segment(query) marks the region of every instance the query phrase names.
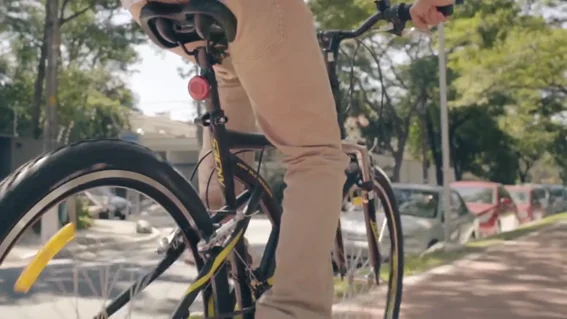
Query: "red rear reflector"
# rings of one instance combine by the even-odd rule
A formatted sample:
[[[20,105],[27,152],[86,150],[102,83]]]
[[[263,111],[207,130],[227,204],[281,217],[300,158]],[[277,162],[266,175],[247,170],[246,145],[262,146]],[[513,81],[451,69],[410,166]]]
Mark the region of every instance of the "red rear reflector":
[[[208,98],[210,93],[210,86],[208,82],[205,77],[199,76],[195,76],[189,80],[188,87],[189,93],[191,97],[195,100],[200,101],[204,100]]]

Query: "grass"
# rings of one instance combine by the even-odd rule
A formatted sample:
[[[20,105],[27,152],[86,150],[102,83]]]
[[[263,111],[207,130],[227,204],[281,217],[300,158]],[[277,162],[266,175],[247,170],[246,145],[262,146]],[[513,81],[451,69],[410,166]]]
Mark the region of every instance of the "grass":
[[[409,276],[418,274],[439,266],[444,265],[463,258],[469,254],[481,252],[492,246],[500,244],[506,241],[511,241],[529,233],[536,231],[555,223],[562,221],[567,221],[567,213],[562,213],[549,216],[539,221],[527,225],[521,226],[514,230],[471,242],[464,246],[452,251],[445,251],[441,250],[422,255],[406,255],[404,259],[404,276]],[[335,278],[335,298],[344,298],[353,291],[358,294],[367,292],[376,286],[374,284],[370,284],[365,280],[354,280],[352,285],[349,285],[347,279]],[[380,272],[380,277],[386,281],[390,273],[388,265],[383,265]],[[367,269],[360,269],[355,277],[363,277],[371,271]]]
[[[538,221],[527,225],[523,225],[512,231],[502,233],[483,239],[471,242],[467,244],[467,247],[475,247],[484,248],[503,243],[503,242],[508,241],[514,240],[520,237],[541,229],[552,224],[562,221],[567,220],[567,213],[561,213],[548,216]]]

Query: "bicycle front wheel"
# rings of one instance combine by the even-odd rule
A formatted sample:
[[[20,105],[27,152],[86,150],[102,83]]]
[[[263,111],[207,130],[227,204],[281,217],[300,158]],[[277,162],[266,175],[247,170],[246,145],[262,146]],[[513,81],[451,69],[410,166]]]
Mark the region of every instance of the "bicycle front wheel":
[[[392,186],[386,174],[381,169],[375,169],[372,187],[365,191],[354,184],[345,195],[341,217],[341,239],[337,243],[343,243],[342,255],[345,259],[342,264],[347,268],[341,270],[336,268],[338,274],[345,276],[336,279],[335,294],[338,302],[334,307],[333,318],[358,318],[365,317],[392,319],[397,319],[399,315],[402,296],[404,260],[403,247],[403,239],[401,222]],[[368,216],[365,215],[364,206],[365,204]]]

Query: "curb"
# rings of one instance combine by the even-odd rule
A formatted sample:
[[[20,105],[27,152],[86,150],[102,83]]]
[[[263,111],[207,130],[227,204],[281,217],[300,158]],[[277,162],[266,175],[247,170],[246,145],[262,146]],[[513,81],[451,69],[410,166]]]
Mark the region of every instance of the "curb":
[[[504,245],[510,245],[516,242],[522,241],[532,237],[535,237],[543,233],[552,229],[561,227],[563,225],[567,224],[567,222],[559,222],[553,224],[547,225],[539,229],[521,236],[519,236],[515,239],[510,241],[505,241],[485,248],[482,252],[476,253],[472,253],[449,263],[431,268],[419,274],[404,277],[403,282],[403,288],[410,287],[419,283],[427,279],[436,274],[445,274],[457,269],[458,266],[464,262],[476,260]],[[387,287],[383,286],[366,293],[345,301],[339,302],[333,305],[333,310],[338,310],[339,312],[368,311],[359,305],[359,304],[367,302],[375,298],[371,297],[377,293],[386,291]],[[367,310],[372,312],[372,309]]]
[[[152,233],[146,236],[141,236],[133,240],[123,241],[110,240],[104,241],[99,245],[81,245],[77,247],[71,243],[70,247],[65,247],[52,259],[57,259],[62,257],[66,258],[72,256],[72,254],[96,251],[100,249],[110,249],[114,247],[121,247],[125,245],[140,245],[148,243],[157,239],[161,235],[160,231],[156,228],[152,228]],[[34,252],[32,253],[26,254],[15,260],[9,262],[16,262],[27,261],[33,258],[38,252]],[[7,262],[5,261],[3,264]]]
[[[561,225],[557,224],[550,224],[552,225],[547,225],[538,230],[534,231],[518,237],[514,240],[506,241],[486,247],[482,252],[469,254],[461,258],[440,266],[434,267],[422,273],[407,277],[408,283],[404,278],[404,286],[408,285],[410,286],[418,283],[426,279],[432,275],[437,274],[443,274],[451,271],[457,268],[458,264],[466,261],[470,261],[478,259],[491,252],[496,250],[503,245],[510,245],[516,242],[525,240],[532,237],[535,237],[551,229],[557,228]]]

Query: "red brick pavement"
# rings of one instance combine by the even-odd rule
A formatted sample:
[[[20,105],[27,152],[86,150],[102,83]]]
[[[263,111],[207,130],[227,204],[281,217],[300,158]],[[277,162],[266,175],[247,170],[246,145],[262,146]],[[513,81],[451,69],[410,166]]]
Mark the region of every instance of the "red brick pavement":
[[[473,260],[462,260],[456,263],[454,267],[445,267],[425,277],[414,284],[405,285],[400,319],[560,319],[567,319],[567,224],[558,224],[543,231],[518,241],[511,241],[493,248],[485,254]],[[351,305],[337,305],[334,313],[336,318],[383,318],[383,312],[368,305],[380,304],[381,293],[376,291],[366,297]]]

